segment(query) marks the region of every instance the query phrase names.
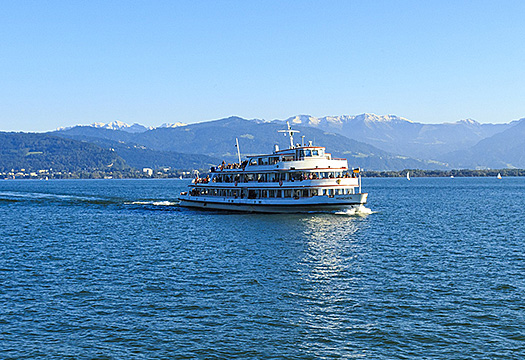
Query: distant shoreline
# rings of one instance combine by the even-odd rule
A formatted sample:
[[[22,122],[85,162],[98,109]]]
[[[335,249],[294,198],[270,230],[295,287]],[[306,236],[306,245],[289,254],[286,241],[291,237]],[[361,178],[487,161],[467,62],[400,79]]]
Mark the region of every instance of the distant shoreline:
[[[447,170],[430,170],[408,169],[398,171],[362,171],[362,177],[406,177],[407,172],[409,172],[411,177],[495,177],[499,174],[506,177],[511,176],[518,177],[525,176],[525,169],[491,169],[477,170],[469,169]]]
[[[74,172],[64,171],[51,171],[34,173],[28,172],[0,172],[0,180],[18,179],[39,180],[62,179],[165,179],[176,178],[191,179],[192,170],[172,170],[168,172],[160,170],[156,170],[152,171],[151,175],[142,171],[136,170],[106,171],[78,171]],[[398,171],[362,171],[361,174],[363,178],[388,178],[405,177],[408,171],[412,177],[495,177],[499,174],[503,177],[520,177],[525,176],[525,169],[496,169],[474,170],[470,169],[450,170],[431,170],[406,169]],[[199,169],[201,174],[208,170]]]

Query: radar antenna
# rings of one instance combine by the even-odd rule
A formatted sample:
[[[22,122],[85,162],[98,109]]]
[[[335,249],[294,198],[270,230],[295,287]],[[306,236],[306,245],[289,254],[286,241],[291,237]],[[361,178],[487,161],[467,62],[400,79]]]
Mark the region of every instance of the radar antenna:
[[[293,140],[293,135],[294,133],[298,133],[300,132],[296,130],[292,130],[290,125],[288,121],[286,122],[287,126],[287,129],[285,130],[278,130],[278,132],[284,133],[288,133],[290,140],[290,149],[294,149],[295,148]]]

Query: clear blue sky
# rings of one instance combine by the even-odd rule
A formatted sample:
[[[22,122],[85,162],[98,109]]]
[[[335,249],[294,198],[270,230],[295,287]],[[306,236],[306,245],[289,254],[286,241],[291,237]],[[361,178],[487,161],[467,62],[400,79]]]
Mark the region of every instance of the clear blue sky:
[[[16,1],[0,2],[0,130],[42,131],[82,123],[121,121],[155,126],[165,122],[195,122],[235,115],[247,118],[282,119],[299,114],[318,116],[369,113],[399,115],[418,122],[431,123],[451,122],[466,118],[495,123],[508,122],[525,116],[525,1],[246,1],[79,1]]]

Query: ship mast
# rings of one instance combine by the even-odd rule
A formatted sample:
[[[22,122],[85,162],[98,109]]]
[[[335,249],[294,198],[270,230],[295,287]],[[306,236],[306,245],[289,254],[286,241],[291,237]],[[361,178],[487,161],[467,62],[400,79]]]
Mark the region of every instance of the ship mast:
[[[241,163],[240,149],[239,147],[238,138],[236,138],[236,143],[235,147],[237,148],[238,159],[240,165]]]
[[[294,149],[293,135],[294,133],[298,133],[300,132],[296,130],[292,130],[290,125],[288,121],[286,122],[287,126],[287,129],[285,130],[278,130],[278,132],[287,133],[288,133],[290,141],[290,149]]]

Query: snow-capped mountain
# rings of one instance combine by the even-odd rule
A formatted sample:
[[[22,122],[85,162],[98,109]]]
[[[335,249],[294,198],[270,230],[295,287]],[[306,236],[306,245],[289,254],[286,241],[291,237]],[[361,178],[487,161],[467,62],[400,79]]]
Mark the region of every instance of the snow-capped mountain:
[[[352,139],[371,144],[383,150],[398,154],[424,159],[437,159],[439,155],[467,148],[474,145],[481,140],[509,128],[510,124],[483,124],[471,119],[460,120],[454,123],[432,124],[425,124],[416,122],[394,115],[380,115],[365,113],[359,115],[329,116],[318,118],[307,115],[298,115],[285,120],[293,124],[319,128],[323,130],[340,134]]]
[[[391,123],[402,123],[406,122],[411,123],[413,122],[405,118],[392,115],[378,115],[367,113],[359,115],[326,116],[319,118],[307,115],[298,115],[285,120],[294,124],[318,127],[323,128],[343,128],[347,123],[355,124],[360,123],[371,124],[380,123],[384,124]]]
[[[138,133],[153,129],[153,127],[147,127],[143,125],[136,123],[130,125],[121,121],[116,120],[110,123],[99,123],[97,122],[89,125],[96,128],[100,128],[112,130],[118,130],[125,131],[131,133]]]
[[[145,126],[141,124],[135,123],[131,125],[117,120],[110,123],[95,122],[89,125],[79,125],[68,127],[61,127],[56,130],[61,131],[71,129],[75,127],[87,127],[103,129],[124,131],[130,133],[140,133],[158,128],[173,128],[188,125],[180,122],[174,123],[165,123],[157,127],[149,126]]]
[[[183,126],[186,126],[187,124],[179,122],[175,122],[177,123],[164,123],[158,127],[156,128],[175,128]]]

